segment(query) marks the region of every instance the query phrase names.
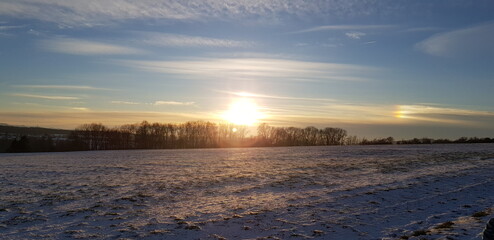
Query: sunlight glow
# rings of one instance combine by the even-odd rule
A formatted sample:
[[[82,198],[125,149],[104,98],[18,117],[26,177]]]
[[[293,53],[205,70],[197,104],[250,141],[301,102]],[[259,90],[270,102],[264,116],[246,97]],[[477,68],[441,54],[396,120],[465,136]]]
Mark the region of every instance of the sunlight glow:
[[[413,118],[410,116],[413,112],[410,110],[409,106],[403,105],[399,105],[397,106],[398,110],[394,112],[394,116],[397,118],[404,119]]]
[[[241,125],[251,125],[255,124],[258,120],[262,118],[262,114],[259,111],[259,109],[255,102],[249,99],[243,98],[236,100],[230,104],[229,109],[222,116],[223,119],[234,124]]]
[[[408,114],[410,113],[410,112],[402,110],[395,112],[395,117],[398,118],[404,119],[406,118],[410,118]]]
[[[238,92],[233,94],[235,94],[235,95],[243,97],[257,97],[257,95],[255,94],[250,93],[246,92]]]

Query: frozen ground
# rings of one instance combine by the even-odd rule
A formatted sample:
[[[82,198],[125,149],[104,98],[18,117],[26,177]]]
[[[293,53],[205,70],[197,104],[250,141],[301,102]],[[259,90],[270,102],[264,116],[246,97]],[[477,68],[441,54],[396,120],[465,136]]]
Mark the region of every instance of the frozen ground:
[[[0,154],[0,238],[5,239],[218,239],[452,239],[479,239],[486,221],[494,215],[494,144],[474,144],[467,145],[316,147],[180,150],[113,151],[57,153],[15,154]]]

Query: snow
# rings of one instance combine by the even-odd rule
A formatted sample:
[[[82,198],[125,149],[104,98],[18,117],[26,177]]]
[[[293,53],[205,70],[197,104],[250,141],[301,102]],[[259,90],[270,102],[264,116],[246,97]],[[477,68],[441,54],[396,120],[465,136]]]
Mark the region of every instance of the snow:
[[[455,145],[358,146],[268,148],[117,151],[54,153],[0,154],[0,235],[2,239],[102,239],[306,239],[479,239],[486,222],[493,217],[494,204],[494,144],[489,144]]]

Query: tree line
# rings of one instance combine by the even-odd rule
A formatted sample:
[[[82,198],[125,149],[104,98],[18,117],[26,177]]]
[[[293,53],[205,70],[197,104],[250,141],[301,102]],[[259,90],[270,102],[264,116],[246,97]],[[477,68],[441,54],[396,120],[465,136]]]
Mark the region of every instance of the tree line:
[[[261,123],[257,129],[257,133],[256,142],[258,146],[311,146],[334,145],[343,145],[347,143],[347,131],[340,128],[327,127],[322,130],[312,126],[304,128],[290,127],[276,127],[270,126],[265,123]]]
[[[145,121],[135,124],[128,124],[111,128],[99,123],[84,124],[67,134],[65,138],[53,138],[49,135],[37,136],[23,136],[12,141],[6,152],[38,152],[61,151],[110,150],[137,149],[174,149],[197,148],[246,147],[302,146],[354,145],[403,144],[465,143],[493,143],[494,139],[488,138],[460,138],[456,140],[426,138],[395,141],[393,137],[369,139],[364,138],[360,139],[356,136],[349,136],[345,129],[329,127],[319,129],[312,126],[303,128],[291,127],[275,127],[263,122],[258,126],[256,135],[250,134],[246,126],[223,123],[218,124],[204,121],[193,121],[179,124],[171,123],[151,123]]]
[[[300,128],[292,127],[275,127],[264,123],[257,126],[257,135],[250,135],[246,126],[223,123],[218,124],[204,121],[195,121],[178,124],[170,123],[151,123],[144,121],[140,123],[130,124],[110,128],[100,123],[83,124],[69,133],[65,139],[53,140],[48,134],[41,137],[30,137],[24,136],[19,139],[13,140],[6,152],[57,151],[113,150],[130,149],[173,149],[198,148],[245,147],[296,146],[337,145],[346,144],[347,131],[339,128],[328,128],[320,129],[313,127]]]
[[[149,123],[145,120],[140,124],[128,124],[113,128],[109,128],[99,123],[85,124],[78,127],[71,134],[69,138],[79,149],[86,150],[104,150],[127,149],[164,149],[187,148],[202,148],[225,147],[242,145],[246,139],[246,128],[242,126],[236,126],[232,124],[217,124],[203,121],[187,122],[182,124],[160,123]]]
[[[439,144],[468,143],[494,143],[494,138],[484,137],[486,138],[471,137],[469,138],[465,137],[461,137],[455,140],[445,139],[419,138],[413,138],[413,139],[397,141],[396,144]]]
[[[250,135],[246,126],[230,124],[217,124],[209,122],[200,121],[188,122],[180,124],[163,123],[150,123],[144,121],[138,124],[123,125],[115,128],[108,128],[99,123],[85,124],[80,126],[73,131],[70,136],[71,141],[81,150],[103,150],[126,149],[170,149],[193,148],[203,148],[269,146],[304,146],[327,145],[344,145],[347,134],[345,130],[337,128],[330,128],[318,129],[314,127],[301,128],[289,127],[274,127],[264,123],[259,125],[257,129],[257,136]]]

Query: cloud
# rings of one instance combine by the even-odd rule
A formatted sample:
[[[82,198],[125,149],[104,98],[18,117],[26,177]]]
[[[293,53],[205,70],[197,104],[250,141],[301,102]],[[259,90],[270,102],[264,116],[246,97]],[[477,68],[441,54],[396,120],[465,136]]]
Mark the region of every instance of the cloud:
[[[406,115],[421,114],[437,114],[446,115],[467,116],[494,116],[494,112],[463,109],[436,106],[420,105],[401,105],[398,106],[400,114],[406,116]]]
[[[137,102],[123,101],[111,101],[112,104],[117,104],[132,105],[138,105],[141,104]]]
[[[326,26],[321,26],[305,29],[299,31],[293,32],[290,33],[294,34],[305,33],[310,32],[327,31],[338,30],[342,30],[346,31],[351,30],[366,30],[379,29],[383,29],[395,27],[395,25],[324,25]]]
[[[146,19],[157,20],[161,22],[174,21],[206,21],[211,19],[225,21],[262,21],[266,23],[275,23],[284,18],[293,17],[300,19],[306,19],[310,17],[322,19],[335,18],[347,19],[348,17],[365,16],[376,14],[382,15],[395,13],[396,4],[392,1],[372,1],[368,4],[363,4],[361,0],[314,0],[310,1],[302,0],[269,0],[190,0],[186,1],[174,0],[142,0],[138,1],[126,0],[86,0],[82,1],[70,0],[1,0],[0,5],[0,16],[8,16],[25,19],[33,19],[55,23],[62,27],[92,27],[104,24],[120,23],[126,20]]]
[[[169,101],[155,101],[154,105],[173,105],[188,106],[193,105],[196,103],[194,102],[185,102]]]
[[[356,134],[362,137],[385,137],[392,136],[396,139],[416,137],[432,137],[436,138],[443,137],[455,138],[463,136],[471,136],[486,137],[494,135],[494,114],[490,112],[444,107],[437,107],[430,109],[425,105],[403,105],[398,106],[382,104],[348,103],[326,103],[319,105],[315,102],[309,104],[291,104],[279,105],[275,108],[269,109],[267,121],[272,125],[279,126],[293,126],[340,127],[349,131],[350,136]],[[413,106],[413,112],[409,111],[405,117],[399,117],[399,111],[410,110],[409,106]]]
[[[437,106],[419,105],[399,105],[394,113],[396,118],[401,119],[416,121],[437,123],[444,124],[450,124],[463,125],[476,126],[485,125],[485,123],[482,123],[482,119],[489,119],[488,121],[494,120],[494,112],[484,111],[465,109],[453,108]]]
[[[122,101],[111,101],[112,104],[116,104],[133,105],[142,105],[140,104],[149,105],[153,105],[157,106],[164,105],[185,106],[188,106],[195,105],[195,102],[188,102],[170,101],[156,101],[153,103],[142,103],[138,102]]]
[[[184,19],[196,18],[194,11],[191,11],[178,4],[171,2],[142,1],[114,0],[91,0],[83,1],[49,0],[6,0],[0,2],[0,15],[12,16],[18,18],[36,19],[38,20],[57,23],[60,27],[83,26],[90,27],[110,22],[111,21],[126,19],[147,18]]]
[[[110,44],[91,41],[75,39],[71,38],[52,38],[54,39],[44,40],[40,41],[40,47],[45,50],[60,53],[78,55],[123,55],[140,54],[144,53],[142,50]]]
[[[75,107],[71,108],[72,110],[83,111],[89,111],[90,109],[89,108],[81,107]]]
[[[319,102],[323,101],[327,101],[331,102],[336,101],[335,99],[323,98],[308,98],[298,97],[282,96],[270,95],[260,94],[245,92],[241,92],[221,91],[216,91],[218,92],[225,93],[241,97],[258,98],[272,99],[287,100],[294,100],[311,101],[315,101]]]
[[[366,34],[362,32],[348,32],[344,34],[346,35],[346,36],[352,39],[362,39],[360,38],[366,35]]]
[[[0,36],[4,36],[8,37],[15,36],[7,31],[9,31],[9,30],[13,29],[22,28],[26,26],[14,26],[4,25],[0,25]],[[4,24],[6,23],[0,22],[0,24]]]
[[[21,97],[36,98],[40,99],[57,100],[74,100],[81,99],[76,97],[60,96],[51,96],[41,95],[27,94],[23,94],[18,93],[14,94],[10,94],[13,96]]]
[[[114,60],[113,62],[124,66],[136,68],[146,71],[159,72],[176,75],[186,79],[219,80],[271,80],[294,81],[308,81],[312,82],[329,81],[368,81],[370,74],[378,70],[374,68],[357,65],[300,61],[268,58],[203,58],[199,59],[176,61],[148,61],[126,60]]]
[[[325,102],[313,102],[309,104],[297,103],[277,104],[275,108],[269,108],[270,121],[279,125],[288,124],[297,124],[302,125],[306,124],[323,125],[326,123],[339,124],[378,124],[390,126],[396,125],[407,126],[451,126],[474,128],[487,128],[494,129],[491,123],[494,121],[494,112],[454,108],[423,105],[401,105],[379,104],[351,103],[345,103],[337,101],[331,103]]]
[[[68,85],[14,85],[14,87],[26,88],[43,89],[57,89],[76,90],[112,90],[110,89],[103,88],[99,88],[88,86]]]
[[[337,101],[331,102],[316,101],[306,104],[300,102],[296,103],[277,104],[275,108],[270,108],[269,111],[270,119],[274,122],[279,122],[289,124],[298,123],[302,125],[308,124],[315,125],[323,125],[328,123],[337,124],[343,123],[348,124],[398,124],[393,116],[393,112],[394,106],[390,105],[348,103],[344,103]]]
[[[0,31],[4,31],[13,29],[22,28],[26,26],[11,26],[3,25],[5,26],[0,26]]]
[[[255,44],[252,42],[231,40],[225,39],[212,38],[193,36],[174,34],[150,33],[140,33],[139,35],[143,38],[139,41],[145,44],[156,46],[175,47],[214,47],[237,48],[253,47]]]
[[[79,125],[94,122],[100,122],[110,127],[132,123],[142,122],[144,120],[151,122],[182,122],[198,120],[218,120],[207,114],[199,112],[194,114],[177,112],[173,113],[138,111],[100,111],[76,109],[69,109],[62,111],[58,110],[46,111],[31,111],[27,112],[23,111],[0,111],[0,115],[2,116],[2,121],[6,123],[18,125],[51,127],[69,129],[73,129]]]
[[[133,105],[137,105],[141,103],[136,102],[120,101],[112,101],[110,103],[114,104],[118,104]]]
[[[414,28],[410,28],[400,31],[401,32],[411,33],[420,32],[424,32],[437,31],[442,29],[443,28],[433,27],[416,27]]]
[[[444,57],[467,57],[490,56],[494,55],[494,23],[485,24],[476,26],[433,35],[433,36],[415,45],[416,48],[430,55]]]

